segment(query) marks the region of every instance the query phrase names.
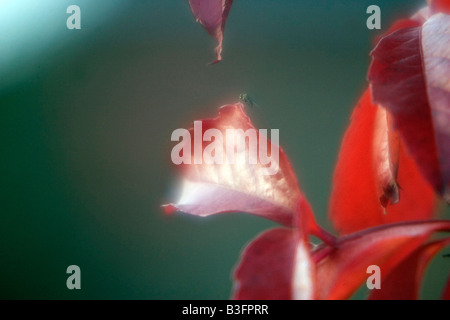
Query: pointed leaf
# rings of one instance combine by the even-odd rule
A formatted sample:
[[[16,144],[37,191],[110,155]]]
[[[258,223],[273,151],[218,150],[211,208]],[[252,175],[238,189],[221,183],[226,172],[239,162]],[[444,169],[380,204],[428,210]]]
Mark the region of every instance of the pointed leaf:
[[[233,0],[188,0],[192,11],[197,21],[202,24],[202,25],[209,34],[217,40],[218,44],[215,50],[216,54],[216,60],[211,63],[218,63],[222,58],[221,54],[222,50],[223,35],[226,21],[233,2]]]
[[[252,241],[245,249],[242,254],[240,261],[234,273],[235,285],[233,299],[259,300],[314,299],[314,267],[309,255],[309,250],[305,242],[296,230],[281,228],[277,228],[265,232]]]
[[[352,121],[344,136],[333,178],[333,187],[330,202],[330,217],[336,229],[343,235],[377,225],[402,221],[427,219],[433,214],[434,204],[433,191],[428,184],[422,177],[413,159],[407,155],[401,143],[389,127],[388,118],[385,112],[380,108],[372,104],[369,90],[367,90],[352,114]]]
[[[313,260],[318,256],[324,256],[317,264],[317,294],[319,299],[348,299],[368,277],[366,272],[369,265],[376,265],[380,267],[383,274],[387,274],[421,244],[432,232],[441,231],[450,231],[450,221],[420,221],[418,222],[408,222],[379,226],[339,238],[334,249],[326,247],[313,253]]]
[[[285,225],[291,226],[300,223],[298,215],[302,214],[304,221],[311,225],[315,224],[310,207],[299,188],[296,177],[287,157],[281,148],[276,144],[269,141],[264,134],[256,130],[244,110],[244,106],[240,103],[233,105],[227,105],[220,108],[219,115],[216,119],[203,120],[197,133],[200,140],[209,129],[219,130],[224,138],[222,145],[224,155],[222,164],[207,164],[205,160],[200,164],[184,164],[180,165],[183,181],[181,197],[177,204],[171,204],[165,207],[168,213],[177,210],[199,216],[208,216],[214,214],[226,212],[244,212],[264,217]],[[268,165],[262,164],[259,156],[256,164],[250,164],[249,157],[251,152],[250,143],[245,143],[245,148],[237,148],[235,155],[236,160],[233,164],[226,154],[226,138],[228,129],[240,129],[244,132],[254,131],[258,150],[265,144],[271,153],[273,164],[279,169],[275,173],[268,171]],[[195,130],[191,128],[190,133],[192,149],[192,158],[194,163],[196,150],[194,139],[196,135]],[[210,142],[204,141],[198,153],[203,155]],[[275,153],[279,155],[277,160]],[[245,160],[240,162],[236,159]]]
[[[438,240],[422,246],[418,248],[388,274],[384,276],[381,285],[381,289],[372,290],[369,299],[374,300],[418,300],[420,287],[426,268],[426,267],[435,255],[446,246],[450,244],[450,238],[445,238],[447,239]]]

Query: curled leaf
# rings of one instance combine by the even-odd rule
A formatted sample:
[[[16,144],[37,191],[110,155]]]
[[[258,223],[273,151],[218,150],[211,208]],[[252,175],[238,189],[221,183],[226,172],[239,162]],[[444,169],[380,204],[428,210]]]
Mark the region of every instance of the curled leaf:
[[[222,58],[221,54],[222,50],[223,36],[225,27],[225,23],[234,0],[189,0],[189,3],[196,20],[201,24],[209,34],[217,40],[218,44],[215,50],[216,56],[216,60],[211,63],[213,64],[219,62]]]
[[[384,109],[377,108],[375,115],[373,146],[372,150],[373,154],[373,158],[376,180],[377,193],[379,197],[381,205],[385,208],[390,204],[395,204],[399,202],[399,186],[397,180],[399,162],[400,142],[396,133],[391,129],[389,116]]]
[[[333,187],[330,202],[330,217],[336,229],[343,235],[377,225],[408,220],[419,220],[431,217],[434,207],[434,197],[432,189],[421,175],[413,159],[406,153],[402,143],[391,129],[389,117],[384,110],[371,102],[370,90],[366,90],[359,102],[352,115],[351,123],[344,136],[333,178]]]

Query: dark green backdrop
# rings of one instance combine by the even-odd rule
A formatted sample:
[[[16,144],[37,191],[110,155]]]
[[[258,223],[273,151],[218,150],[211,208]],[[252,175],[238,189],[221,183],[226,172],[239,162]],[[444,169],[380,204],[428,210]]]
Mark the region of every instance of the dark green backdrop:
[[[219,105],[236,102],[240,93],[248,92],[261,107],[251,111],[258,127],[280,129],[280,142],[286,151],[321,224],[331,231],[331,226],[326,220],[330,181],[340,142],[352,108],[365,87],[371,42],[379,32],[366,29],[366,8],[373,3],[381,6],[383,31],[397,17],[410,15],[426,1],[236,0],[227,22],[222,63],[206,66],[213,58],[214,42],[193,18],[186,0],[56,1],[0,0],[0,119],[1,147],[0,297],[6,299],[227,299],[231,290],[231,271],[243,246],[260,232],[275,224],[239,213],[202,219],[180,215],[166,216],[160,208],[161,204],[176,200],[172,191],[177,181],[170,163],[171,134],[174,129],[189,126],[194,119],[215,116]],[[431,266],[425,287],[425,298],[438,297],[450,263],[439,256]],[[72,264],[80,265],[82,290],[69,291],[66,287],[66,267]],[[66,9],[72,3],[81,7],[82,30],[68,30]],[[364,297],[362,290],[355,298]]]

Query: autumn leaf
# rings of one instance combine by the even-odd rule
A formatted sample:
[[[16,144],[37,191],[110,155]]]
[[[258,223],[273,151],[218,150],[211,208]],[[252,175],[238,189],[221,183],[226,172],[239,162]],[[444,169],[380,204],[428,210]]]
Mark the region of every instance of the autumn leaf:
[[[165,206],[167,213],[177,210],[199,216],[207,216],[227,212],[245,212],[266,218],[287,226],[295,226],[302,218],[313,229],[315,224],[311,209],[309,204],[299,188],[296,176],[285,153],[278,145],[271,142],[267,137],[254,127],[244,110],[243,104],[237,103],[233,105],[227,105],[220,108],[218,117],[213,119],[206,119],[201,121],[201,132],[197,133],[203,137],[208,130],[212,129],[220,131],[223,137],[227,137],[227,130],[231,129],[240,130],[244,133],[249,130],[255,133],[255,147],[259,149],[264,145],[271,154],[278,154],[278,159],[273,159],[278,170],[275,174],[267,174],[267,164],[262,164],[260,156],[255,164],[251,164],[249,160],[250,146],[248,142],[242,150],[236,150],[235,157],[243,159],[239,164],[232,162],[229,157],[224,157],[223,163],[208,163],[204,161],[200,164],[182,164],[178,166],[182,176],[182,188],[180,200],[175,204],[170,204]],[[213,142],[203,141],[199,154],[204,154]],[[190,156],[194,157],[194,128],[192,128],[189,135],[193,149]],[[225,148],[226,141],[223,141],[218,148]],[[226,155],[226,149],[222,153]]]
[[[226,21],[233,2],[233,0],[189,0],[190,7],[195,18],[218,43],[216,49],[215,47],[216,59],[211,64],[217,63],[222,60],[222,47],[224,30]]]

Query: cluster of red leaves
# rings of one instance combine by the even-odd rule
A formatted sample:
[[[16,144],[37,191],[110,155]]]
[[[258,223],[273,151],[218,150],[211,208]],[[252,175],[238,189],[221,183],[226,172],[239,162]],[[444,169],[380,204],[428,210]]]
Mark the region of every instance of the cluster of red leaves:
[[[372,291],[369,299],[417,299],[422,278],[428,263],[438,251],[450,243],[450,237],[430,239],[437,232],[450,232],[450,220],[432,220],[437,196],[448,200],[450,187],[450,21],[450,0],[429,1],[429,7],[423,9],[410,19],[398,21],[378,42],[372,53],[373,60],[369,72],[370,86],[363,95],[353,113],[351,123],[345,134],[334,175],[330,206],[330,218],[338,232],[338,237],[331,236],[316,223],[311,207],[302,193],[288,159],[281,148],[272,144],[279,152],[279,171],[274,175],[261,174],[264,165],[204,164],[181,165],[180,170],[184,181],[181,199],[178,203],[164,206],[168,213],[178,210],[199,216],[230,212],[245,212],[273,220],[284,226],[263,232],[246,247],[234,272],[235,285],[233,295],[234,299],[347,299],[367,280],[367,266],[379,265],[382,275],[381,289]],[[225,129],[255,129],[240,103],[221,107],[218,118],[204,120],[203,133],[209,128],[219,129],[225,135]],[[224,18],[212,21],[202,16],[203,24],[217,31],[212,32],[221,46]],[[311,246],[308,239],[312,234],[324,241],[318,246]],[[450,300],[450,278],[441,297]],[[227,14],[232,1],[218,1],[223,7]],[[190,1],[194,14],[203,1]],[[258,143],[271,143],[262,135],[258,135]]]

